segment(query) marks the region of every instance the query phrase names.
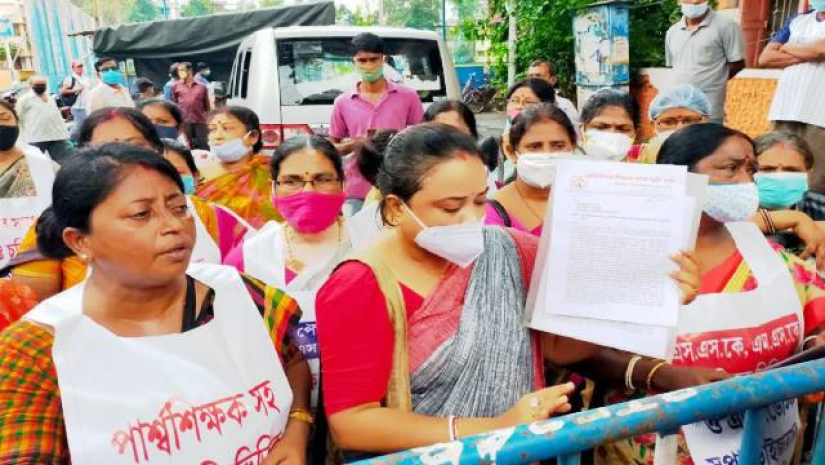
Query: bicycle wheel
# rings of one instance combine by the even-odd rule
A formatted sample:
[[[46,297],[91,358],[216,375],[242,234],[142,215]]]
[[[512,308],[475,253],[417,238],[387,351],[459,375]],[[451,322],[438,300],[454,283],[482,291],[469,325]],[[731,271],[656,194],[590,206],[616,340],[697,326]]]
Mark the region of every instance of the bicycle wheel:
[[[466,97],[465,103],[470,109],[473,113],[477,114],[483,112],[486,103],[484,100],[484,96],[480,92],[474,91]]]

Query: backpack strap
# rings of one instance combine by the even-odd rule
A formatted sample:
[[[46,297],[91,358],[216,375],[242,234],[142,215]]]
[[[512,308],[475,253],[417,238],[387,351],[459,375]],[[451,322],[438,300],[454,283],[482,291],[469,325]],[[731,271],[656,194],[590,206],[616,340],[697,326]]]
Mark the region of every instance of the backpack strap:
[[[504,207],[500,202],[494,199],[487,200],[487,202],[496,212],[502,220],[505,227],[512,227],[512,221],[509,214]]]

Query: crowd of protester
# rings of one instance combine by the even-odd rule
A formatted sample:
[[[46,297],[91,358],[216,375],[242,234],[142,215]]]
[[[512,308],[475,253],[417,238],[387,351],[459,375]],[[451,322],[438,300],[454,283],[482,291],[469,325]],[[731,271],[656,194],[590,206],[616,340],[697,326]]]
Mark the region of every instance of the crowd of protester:
[[[668,61],[696,74],[656,97],[648,111],[656,135],[642,141],[640,107],[630,92],[603,88],[577,108],[557,94],[554,64],[538,59],[507,92],[506,127],[501,135],[481,140],[474,114],[460,101],[442,101],[425,108],[414,91],[383,78],[383,40],[367,32],[353,39],[353,61],[362,78],[356,88],[335,100],[329,135],[298,135],[283,141],[273,153],[265,153],[259,117],[246,107],[215,105],[206,64],[175,63],[163,87],[142,79],[133,97],[115,60],[99,58],[94,85],[77,62],[58,93],[71,106],[76,128],[69,134],[42,77],[31,78],[32,91],[13,106],[0,101],[0,239],[14,241],[15,251],[0,258],[0,391],[0,463],[63,463],[87,461],[119,441],[117,436],[101,439],[109,413],[154,410],[171,415],[172,396],[210,401],[269,382],[273,415],[243,417],[250,435],[228,433],[220,440],[257,440],[262,464],[341,462],[438,443],[649,395],[713,382],[756,371],[825,340],[825,235],[820,169],[825,163],[820,137],[823,110],[785,90],[802,82],[801,68],[825,85],[825,64],[809,55],[795,35],[822,25],[825,6],[796,19],[764,51],[763,61],[785,68],[772,113],[777,130],[755,138],[723,125],[725,84],[743,66],[736,32],[701,1],[685,0],[684,18],[667,33]],[[530,287],[559,161],[574,160],[677,165],[710,178],[695,248],[673,256],[684,312],[728,311],[727,321],[749,321],[748,314],[774,312],[798,326],[775,351],[719,361],[660,360],[526,328],[522,318]],[[654,444],[640,436],[590,450],[595,463],[653,464]],[[699,70],[688,62],[708,46],[718,47],[712,70]],[[381,225],[372,238],[360,234],[370,211]],[[692,463],[688,445],[680,441],[679,463]],[[694,32],[711,31],[725,40],[710,44]],[[208,150],[211,163],[198,163],[201,150]]]

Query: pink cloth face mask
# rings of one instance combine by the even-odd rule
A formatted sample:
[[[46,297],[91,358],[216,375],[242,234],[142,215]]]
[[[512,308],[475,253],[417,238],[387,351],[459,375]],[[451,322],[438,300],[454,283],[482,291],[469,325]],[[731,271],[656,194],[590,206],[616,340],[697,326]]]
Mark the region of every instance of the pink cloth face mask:
[[[307,191],[303,191],[285,197],[273,196],[273,204],[280,214],[284,217],[288,224],[300,233],[311,234],[323,231],[330,227],[336,220],[346,199],[346,193],[329,194]]]

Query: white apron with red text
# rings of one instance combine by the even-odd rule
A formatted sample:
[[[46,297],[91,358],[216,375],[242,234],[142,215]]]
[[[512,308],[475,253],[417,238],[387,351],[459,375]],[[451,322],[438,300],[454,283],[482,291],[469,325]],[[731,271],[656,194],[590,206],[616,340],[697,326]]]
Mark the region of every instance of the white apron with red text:
[[[76,464],[181,464],[215,465],[260,463],[283,433],[292,401],[292,393],[263,321],[236,271],[227,267],[212,265],[192,265],[187,274],[215,290],[214,319],[205,325],[181,334],[133,338],[118,337],[82,314],[83,283],[49,299],[35,309],[27,318],[52,326],[56,332],[53,351],[72,462]]]
[[[244,272],[268,285],[285,290],[289,296],[296,300],[302,312],[301,320],[295,334],[295,341],[303,356],[307,360],[312,376],[312,408],[317,408],[320,370],[320,357],[317,345],[315,303],[317,291],[329,275],[337,263],[347,254],[349,247],[345,244],[326,265],[305,269],[288,284],[286,284],[286,257],[284,247],[283,226],[271,220],[263,228],[245,238],[243,246]]]
[[[222,264],[222,257],[220,249],[218,245],[209,233],[205,225],[195,209],[189,196],[186,196],[187,206],[193,217],[196,230],[196,240],[189,263],[203,263]]]
[[[803,312],[790,272],[777,252],[773,250],[761,232],[751,223],[734,223],[727,226],[745,263],[750,267],[758,285],[754,290],[736,293],[718,293],[699,296],[690,306],[682,307],[673,365],[714,368],[723,368],[730,373],[743,374],[758,371],[793,354],[800,349],[804,330]],[[685,426],[683,429],[694,463],[711,464],[739,463],[744,413],[716,421],[708,421]],[[790,464],[800,427],[796,400],[769,405],[762,450],[762,464]]]
[[[55,175],[55,163],[32,146],[21,147],[31,174],[35,190],[34,194],[28,197],[8,198],[0,198],[0,267],[4,266],[7,262],[17,254],[23,239],[29,229],[43,211],[52,203],[52,187]]]

